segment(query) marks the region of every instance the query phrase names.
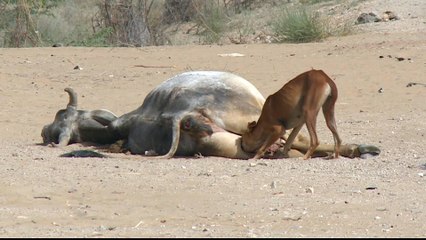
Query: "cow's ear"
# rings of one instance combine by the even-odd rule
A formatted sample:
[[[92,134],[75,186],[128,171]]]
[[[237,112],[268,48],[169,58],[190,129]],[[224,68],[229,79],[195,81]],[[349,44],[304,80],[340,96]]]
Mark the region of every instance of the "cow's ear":
[[[252,131],[257,124],[256,121],[251,121],[253,122],[249,122],[248,125],[248,130],[251,131]]]

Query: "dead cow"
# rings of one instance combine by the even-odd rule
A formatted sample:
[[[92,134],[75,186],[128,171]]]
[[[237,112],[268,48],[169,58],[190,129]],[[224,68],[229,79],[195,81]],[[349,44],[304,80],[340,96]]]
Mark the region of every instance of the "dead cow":
[[[333,135],[335,146],[335,158],[338,158],[341,141],[337,131],[334,113],[334,108],[338,95],[338,91],[336,85],[327,74],[320,70],[310,70],[299,75],[285,84],[281,89],[267,97],[260,116],[257,122],[253,121],[248,124],[248,131],[242,135],[242,145],[243,149],[249,152],[256,152],[255,158],[261,158],[268,148],[283,136],[286,130],[293,129],[286,141],[283,153],[286,154],[290,149],[294,140],[305,123],[309,133],[310,139],[310,146],[303,158],[306,159],[310,158],[319,143],[316,131],[316,124],[318,112],[322,108],[326,123]]]
[[[217,156],[229,158],[244,159],[252,158],[254,154],[243,151],[241,147],[241,135],[246,131],[247,123],[258,119],[262,109],[265,99],[259,91],[249,82],[243,78],[232,73],[213,71],[192,71],[177,75],[167,80],[152,90],[146,97],[142,105],[138,109],[123,115],[109,123],[106,128],[108,137],[105,142],[112,143],[116,140],[121,139],[125,140],[127,148],[134,154],[144,154],[148,152],[154,152],[162,158],[169,158],[175,156],[192,156],[197,153],[206,156]],[[353,144],[342,146],[340,150],[341,155],[349,157],[357,157],[364,153],[374,153],[380,150],[373,146],[361,146]],[[292,146],[299,151],[306,152],[309,146],[305,138],[299,134]],[[322,153],[333,152],[333,145],[321,145],[316,149]],[[92,129],[83,128],[80,132],[85,132]],[[58,119],[54,124],[59,125],[62,119]],[[77,129],[80,124],[76,124]]]

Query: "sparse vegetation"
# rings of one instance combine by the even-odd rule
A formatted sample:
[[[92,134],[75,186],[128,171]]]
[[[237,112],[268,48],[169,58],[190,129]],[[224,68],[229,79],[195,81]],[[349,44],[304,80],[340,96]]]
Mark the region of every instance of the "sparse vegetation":
[[[44,15],[48,14],[51,9],[64,0],[5,0],[0,2],[0,34],[3,38],[0,44],[6,47],[41,46],[43,41],[37,29],[37,25],[34,19],[34,16]]]
[[[196,8],[198,14],[195,20],[198,26],[199,26],[203,29],[199,33],[203,38],[203,43],[211,44],[216,43],[222,38],[224,33],[226,30],[226,25],[229,20],[225,13],[224,9],[218,2],[212,1],[207,1],[199,7],[201,8]]]
[[[101,37],[105,37],[105,33],[109,30],[99,31],[96,27],[96,31],[94,31],[95,25],[92,25],[92,21],[97,11],[97,9],[95,5],[85,0],[75,0],[71,1],[65,1],[57,7],[50,10],[48,14],[34,16],[37,25],[37,29],[43,41],[43,46],[50,46],[54,44],[61,43],[65,45],[80,46],[86,46],[85,44],[89,44],[93,42],[97,42],[101,45],[96,44],[87,46],[102,46],[109,43],[104,39],[98,39]],[[99,43],[103,41],[103,45]]]
[[[76,0],[71,1],[57,0],[5,0],[0,2],[0,47],[16,47],[49,46],[60,42],[65,46],[138,46],[197,43],[207,44],[265,42],[276,39],[280,42],[304,42],[317,41],[331,35],[345,35],[351,32],[351,24],[340,24],[339,28],[330,29],[327,19],[322,17],[317,10],[323,3],[330,4],[339,0],[300,0],[296,1],[258,0],[101,0],[94,1]],[[279,15],[273,14],[282,8]]]
[[[299,2],[302,4],[316,4],[325,2],[329,2],[333,0],[300,0]]]
[[[297,43],[317,41],[323,39],[329,35],[328,28],[328,23],[326,19],[322,18],[319,13],[314,11],[307,7],[301,6],[289,8],[285,7],[277,18],[272,24],[273,26],[273,30],[276,35],[279,42],[292,42]]]

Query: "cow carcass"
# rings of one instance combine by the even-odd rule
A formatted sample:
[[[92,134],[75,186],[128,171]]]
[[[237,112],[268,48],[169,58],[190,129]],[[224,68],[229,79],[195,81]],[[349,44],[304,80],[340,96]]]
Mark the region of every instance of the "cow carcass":
[[[241,136],[247,129],[247,123],[258,119],[262,109],[265,99],[255,86],[243,78],[231,73],[215,71],[192,71],[179,74],[167,80],[155,88],[148,94],[140,107],[133,111],[116,118],[108,118],[109,122],[80,128],[78,123],[73,125],[77,130],[71,131],[71,135],[77,132],[81,135],[90,135],[93,143],[112,143],[118,140],[124,140],[131,153],[136,154],[155,153],[163,158],[169,158],[175,156],[191,156],[198,154],[205,156],[216,156],[229,158],[246,159],[252,158],[254,154],[245,152],[241,149]],[[348,157],[357,157],[363,154],[378,154],[380,150],[374,146],[350,144],[341,146],[340,155]],[[303,152],[307,150],[309,145],[308,139],[299,134],[293,145],[295,150]],[[321,144],[317,149],[317,154],[323,155],[334,150],[332,145]],[[62,118],[55,118],[54,122],[44,127],[42,135],[49,135],[50,125],[61,126]],[[59,139],[52,137],[43,140],[46,144],[50,142],[59,143]],[[278,151],[274,151],[275,157],[282,157]],[[80,118],[73,118],[78,122]]]

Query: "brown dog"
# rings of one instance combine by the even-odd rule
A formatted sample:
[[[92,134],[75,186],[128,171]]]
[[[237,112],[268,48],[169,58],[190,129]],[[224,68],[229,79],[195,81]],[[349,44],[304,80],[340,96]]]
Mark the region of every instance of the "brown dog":
[[[338,159],[341,140],[338,134],[334,114],[334,108],[338,95],[338,91],[334,82],[321,70],[313,70],[315,69],[303,73],[288,82],[278,91],[267,98],[257,123],[255,121],[248,123],[248,131],[242,135],[242,148],[248,152],[256,152],[255,159],[262,157],[266,150],[281,137],[282,137],[287,129],[293,129],[285,144],[284,149],[285,154],[289,151],[294,140],[300,130],[305,122],[310,136],[310,145],[303,159],[309,159],[319,144],[316,132],[316,121],[319,110],[322,107],[327,126],[332,132],[335,144],[334,157]]]

